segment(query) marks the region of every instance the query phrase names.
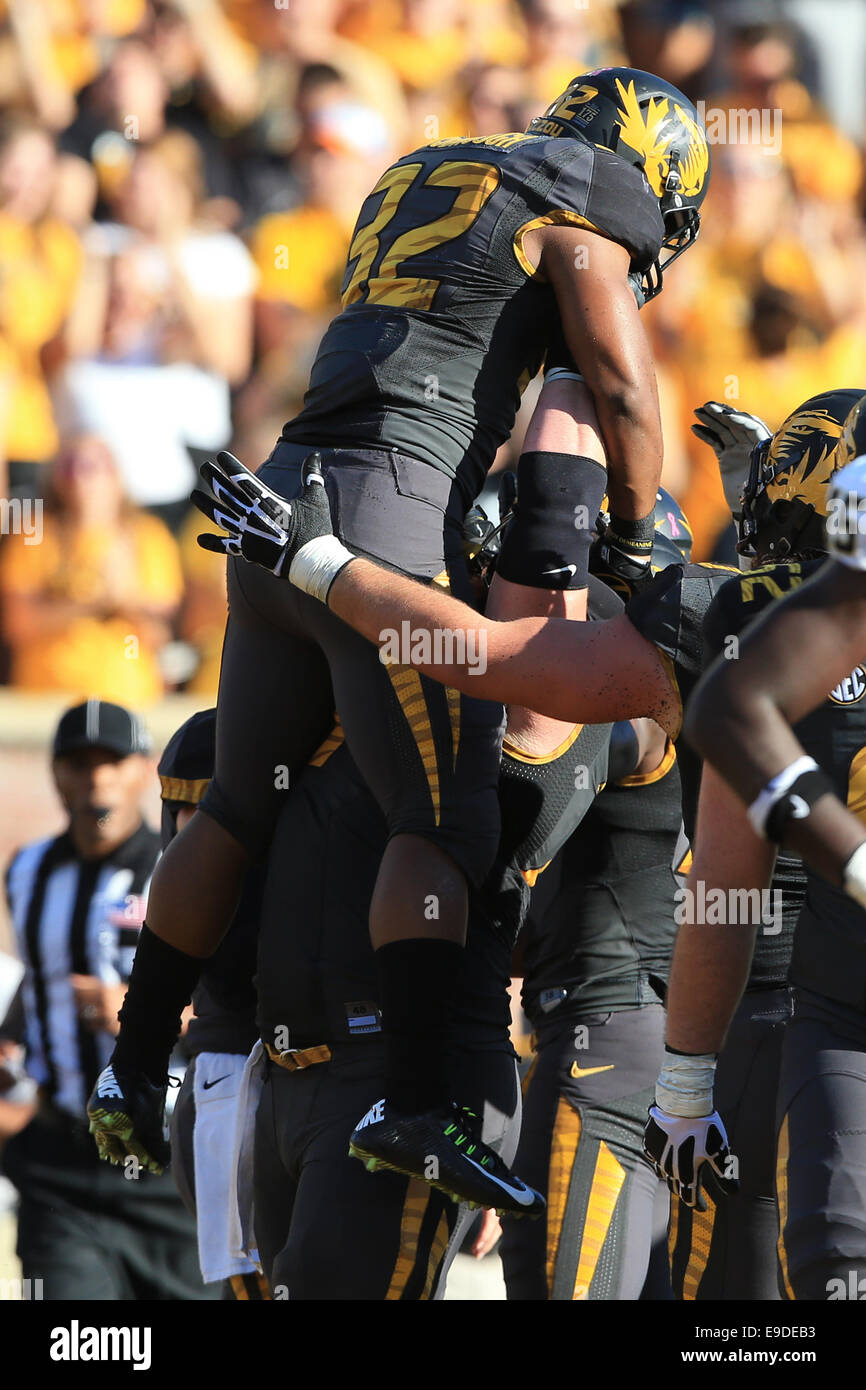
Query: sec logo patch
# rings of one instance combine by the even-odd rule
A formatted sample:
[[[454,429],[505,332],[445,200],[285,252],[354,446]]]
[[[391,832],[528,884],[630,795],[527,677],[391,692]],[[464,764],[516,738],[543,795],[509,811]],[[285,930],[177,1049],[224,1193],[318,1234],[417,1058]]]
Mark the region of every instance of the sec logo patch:
[[[866,693],[866,671],[863,666],[859,666],[830,692],[829,699],[836,703],[848,705],[859,701]]]

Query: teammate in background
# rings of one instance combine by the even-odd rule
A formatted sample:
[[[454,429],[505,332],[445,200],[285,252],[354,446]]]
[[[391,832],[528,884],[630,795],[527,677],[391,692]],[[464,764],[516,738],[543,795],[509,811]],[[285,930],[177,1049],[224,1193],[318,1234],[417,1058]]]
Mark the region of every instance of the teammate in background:
[[[702,980],[715,980],[734,956],[730,948],[733,936],[754,948],[736,982],[743,992],[719,1053],[713,1094],[718,1112],[724,1116],[739,1183],[723,1200],[712,1181],[704,1185],[693,1165],[681,1174],[680,1201],[674,1196],[671,1209],[671,1252],[674,1292],[685,1299],[778,1299],[776,1246],[778,1219],[775,1197],[776,1130],[775,1117],[785,1029],[792,1005],[787,983],[795,928],[806,894],[806,874],[798,857],[787,852],[776,856],[757,840],[745,816],[711,765],[702,777],[694,860],[683,894],[673,972],[674,1010],[669,1041],[682,1052],[690,1049],[675,1036],[677,994],[682,987],[700,992]],[[733,633],[769,598],[800,582],[801,561],[813,557],[824,544],[822,521],[815,511],[830,456],[834,453],[857,391],[836,391],[809,400],[788,418],[774,437],[760,419],[712,401],[696,410],[695,433],[712,447],[719,463],[724,489],[741,536],[740,552],[751,573],[721,590],[743,603]],[[692,1096],[679,1096],[674,1082],[649,1134],[651,1156],[660,1161],[666,1133],[692,1118]],[[690,1064],[672,1051],[665,1061],[669,1073],[684,1073]],[[790,564],[766,568],[766,559],[784,553]]]
[[[272,544],[275,520],[298,510],[303,461],[311,447],[322,449],[340,535],[357,550],[426,581],[447,568],[460,592],[459,526],[513,420],[521,380],[534,374],[560,320],[568,348],[584,374],[606,455],[612,523],[607,545],[612,561],[641,569],[652,543],[652,510],[661,463],[660,427],[652,366],[636,303],[660,289],[659,252],[679,255],[695,238],[709,171],[708,143],[683,94],[647,74],[614,68],[576,79],[530,134],[437,143],[403,158],[384,175],[361,211],[343,284],[343,310],[322,341],[302,415],[288,425],[259,480],[233,464],[234,478],[210,468],[214,519],[240,508],[243,536],[210,542],[210,547],[262,561],[271,574],[230,566],[230,610],[219,696],[216,774],[201,810],[161,862],[114,1061],[125,1086],[117,1124],[128,1129],[129,1111],[155,1111],[182,999],[224,930],[247,859],[266,844],[280,803],[271,786],[278,763],[297,771],[326,732],[336,702],[358,766],[388,815],[390,834],[371,910],[388,1050],[385,1106],[365,1136],[382,1162],[420,1177],[435,1153],[457,1196],[477,1191],[478,1173],[457,1148],[433,999],[450,998],[460,967],[468,886],[480,884],[492,861],[498,838],[496,788],[502,712],[471,685],[458,696],[422,682],[402,665],[384,667],[374,646],[358,642],[316,602],[319,580],[310,572],[305,596],[277,582],[285,552]],[[572,457],[549,450],[522,461],[522,520],[534,566],[510,559],[501,569],[499,608],[584,615],[585,564],[561,559],[575,537],[544,533],[548,497],[600,501],[605,476],[596,456]],[[136,1012],[139,980],[162,980],[166,1011],[155,1032]],[[490,1201],[501,1205],[507,1180],[494,1154],[480,1154],[492,1174]],[[534,1200],[518,1180],[507,1199],[516,1211]]]
[[[827,635],[860,642],[846,654],[863,656],[862,602],[844,573],[862,566],[856,523],[865,478],[862,463],[838,467],[864,450],[861,393],[839,392],[807,402],[768,444],[753,451],[741,536],[758,556],[814,554],[811,561],[772,564],[724,588],[707,617],[707,652],[740,659],[717,662],[697,694],[693,721],[703,750],[750,802],[747,812],[716,776],[724,798],[726,839],[752,843],[755,883],[765,887],[778,843],[793,844],[831,869],[832,880],[807,867],[808,892],[796,927],[790,971],[795,1008],[785,1030],[777,1114],[780,1291],[790,1299],[850,1297],[848,1279],[866,1270],[866,1195],[858,1183],[866,1105],[866,963],[863,906],[853,845],[864,842],[863,826],[842,804],[862,813],[860,774],[866,731],[861,705],[866,682],[859,665],[826,696],[826,685],[839,673],[838,651],[827,662]],[[728,924],[720,928],[704,926],[678,945],[669,998],[668,1041],[677,1054],[668,1057],[647,1131],[647,1150],[675,1190],[692,1202],[708,1166],[711,1181],[729,1166],[723,1126],[713,1108],[713,1061],[735,1006],[748,967],[754,931]],[[836,447],[819,447],[832,419],[855,401]],[[756,612],[787,592],[761,620],[750,622]],[[760,787],[764,763],[778,775]],[[731,704],[719,688],[729,691],[739,720],[732,724]],[[827,546],[843,563],[822,560]],[[800,722],[793,731],[780,710]],[[809,659],[800,681],[792,674]],[[712,711],[713,740],[705,730]]]
[[[196,1218],[200,1270],[206,1284],[223,1281],[223,1297],[257,1301],[270,1298],[268,1285],[251,1260],[231,1253],[228,1226],[231,1148],[239,1086],[245,1062],[256,1038],[254,977],[263,874],[254,868],[247,876],[237,912],[218,950],[208,961],[192,997],[194,1015],[185,1034],[185,1051],[190,1059],[171,1117],[172,1175],[185,1204]],[[169,740],[158,765],[162,804],[162,848],[193,815],[213,773],[216,710],[210,709],[192,715]]]
[[[862,831],[818,782],[807,783],[809,812],[797,813],[793,786],[800,773],[788,771],[802,751],[790,727],[816,708],[826,696],[826,682],[843,680],[866,651],[866,555],[862,525],[866,449],[864,409],[857,405],[840,444],[840,456],[862,444],[864,451],[834,473],[827,498],[828,514],[826,543],[830,558],[758,626],[740,648],[738,665],[727,668],[720,662],[704,681],[689,722],[689,739],[714,764],[751,810],[759,796],[761,824],[775,806],[784,831],[781,842],[798,850],[813,869],[862,903],[866,898],[863,858],[850,862],[863,841]],[[820,808],[813,804],[826,795]]]
[[[546,1221],[531,1224],[503,1221],[502,1259],[509,1299],[635,1299],[640,1297],[652,1258],[649,1297],[670,1298],[667,1253],[668,1195],[642,1162],[641,1139],[652,1086],[663,1049],[663,996],[675,929],[673,860],[681,825],[680,784],[674,750],[662,732],[651,724],[638,750],[633,724],[613,725],[604,769],[582,771],[601,789],[576,831],[533,886],[528,919],[518,943],[518,974],[523,965],[523,1006],[532,1026],[535,1058],[524,1088],[524,1111],[516,1165],[549,1200]],[[689,560],[690,528],[673,497],[661,490],[657,499],[653,570]],[[619,576],[607,575],[617,592],[627,597],[629,585]]]
[[[680,787],[673,750],[662,735],[631,773],[630,725],[617,725],[605,786],[570,841],[535,886],[525,935],[523,1006],[532,1025],[536,1055],[527,1084],[517,1164],[548,1201],[546,1223],[503,1223],[502,1259],[509,1299],[636,1299],[640,1296],[654,1250],[662,1256],[653,1263],[666,1272],[653,1286],[653,1297],[670,1296],[666,1251],[667,1202],[660,1206],[658,1184],[640,1160],[644,1119],[663,1045],[663,995],[673,936],[674,878],[671,865],[681,823]]]

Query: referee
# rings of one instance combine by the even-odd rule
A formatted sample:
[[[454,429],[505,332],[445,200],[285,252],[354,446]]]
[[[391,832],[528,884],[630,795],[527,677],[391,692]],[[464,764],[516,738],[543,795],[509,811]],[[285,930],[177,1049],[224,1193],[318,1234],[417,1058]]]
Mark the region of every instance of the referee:
[[[19,1193],[18,1248],[25,1278],[42,1279],[45,1299],[135,1300],[210,1298],[198,1274],[194,1227],[169,1178],[143,1172],[132,1157],[122,1168],[102,1164],[89,1136],[84,1106],[95,1079],[109,1058],[143,915],[148,886],[159,852],[159,837],[144,821],[141,804],[149,776],[150,738],[138,716],[117,705],[90,699],[64,713],[54,738],[52,767],[55,785],[69,820],[62,834],[25,846],[14,855],[7,874],[7,893],[18,950],[25,969],[21,990],[26,1069],[39,1085],[39,1106],[33,1120],[5,1146],[2,1166]]]

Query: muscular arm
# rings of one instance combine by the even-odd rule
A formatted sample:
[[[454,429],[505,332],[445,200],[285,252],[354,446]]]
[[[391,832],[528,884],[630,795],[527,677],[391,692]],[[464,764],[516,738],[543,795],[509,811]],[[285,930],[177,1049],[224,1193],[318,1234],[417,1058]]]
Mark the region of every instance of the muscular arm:
[[[866,584],[863,574],[831,561],[801,587],[772,607],[766,616],[754,624],[741,641],[737,660],[718,659],[691,697],[685,724],[686,737],[708,762],[713,764],[746,804],[750,804],[768,781],[805,752],[790,727],[823,702],[830,690],[865,658],[866,650]],[[790,821],[784,843],[803,855],[816,871],[835,884],[841,883],[842,869],[857,846],[866,840],[861,824],[831,795],[820,798],[807,819]]]
[[[651,349],[628,281],[629,254],[625,248],[592,232],[566,227],[547,227],[536,232],[541,250],[541,267],[554,289],[565,339],[595,404],[609,472],[608,494],[612,513],[626,519],[638,519],[652,513],[661,474],[663,447],[657,388]]]
[[[594,624],[536,617],[501,623],[486,618],[442,591],[385,570],[366,560],[354,559],[339,572],[330,589],[327,606],[349,625],[378,646],[388,641],[388,632],[411,635],[411,644],[401,641],[401,657],[429,676],[468,695],[522,706],[568,722],[597,723],[645,715],[654,718],[668,734],[677,735],[680,718],[679,701],[657,648],[638,633],[625,616]],[[464,655],[457,640],[450,654],[442,633],[446,630],[466,639]],[[436,651],[436,635],[443,651]]]
[[[748,978],[757,930],[752,924],[727,921],[724,925],[711,925],[697,920],[701,881],[706,896],[714,889],[722,889],[730,905],[729,889],[765,889],[771,880],[776,848],[755,835],[741,802],[712,767],[705,767],[701,787],[693,865],[686,887],[685,909],[691,907],[679,929],[672,964],[667,1000],[666,1042],[680,1053],[718,1053]]]

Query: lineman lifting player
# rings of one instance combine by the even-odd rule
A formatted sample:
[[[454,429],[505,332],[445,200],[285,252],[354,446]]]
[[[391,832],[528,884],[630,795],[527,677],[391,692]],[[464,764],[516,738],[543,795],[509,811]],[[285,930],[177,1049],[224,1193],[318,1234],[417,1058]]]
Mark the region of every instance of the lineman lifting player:
[[[167,851],[157,873],[108,1084],[90,1103],[93,1126],[106,1151],[159,1122],[166,1059],[183,1001],[225,929],[247,861],[265,850],[280,803],[273,768],[298,769],[327,731],[336,701],[356,761],[387,815],[390,835],[370,912],[387,1043],[386,1104],[363,1134],[383,1163],[422,1177],[436,1155],[443,1185],[453,1194],[524,1212],[540,1209],[540,1201],[489,1152],[472,1165],[459,1150],[432,1001],[453,996],[465,927],[467,885],[483,879],[499,840],[496,795],[502,712],[479,688],[443,690],[404,666],[382,666],[375,646],[356,637],[322,605],[341,542],[423,582],[448,569],[453,590],[461,593],[460,524],[513,420],[521,382],[535,372],[560,323],[587,385],[610,475],[595,456],[550,445],[521,459],[516,537],[491,598],[497,613],[585,615],[586,555],[573,562],[573,497],[594,515],[606,485],[613,513],[606,544],[611,563],[640,574],[651,548],[662,440],[652,366],[636,303],[660,289],[660,250],[672,259],[694,241],[709,170],[708,145],[691,104],[670,85],[631,69],[612,69],[580,76],[528,134],[434,144],[406,156],[385,173],[362,208],[343,282],[343,310],[322,340],[303,413],[287,425],[259,480],[232,460],[225,471],[209,466],[210,512],[231,534],[208,545],[261,564],[229,567],[230,611],[219,694],[216,775],[198,815]],[[308,515],[303,461],[317,447],[340,540],[319,519],[315,532],[326,539],[291,567],[281,522],[303,525]],[[164,1003],[158,1021],[139,1002],[139,978],[144,991],[158,979]],[[515,703],[532,708],[535,681]],[[439,917],[424,911],[433,895]]]

